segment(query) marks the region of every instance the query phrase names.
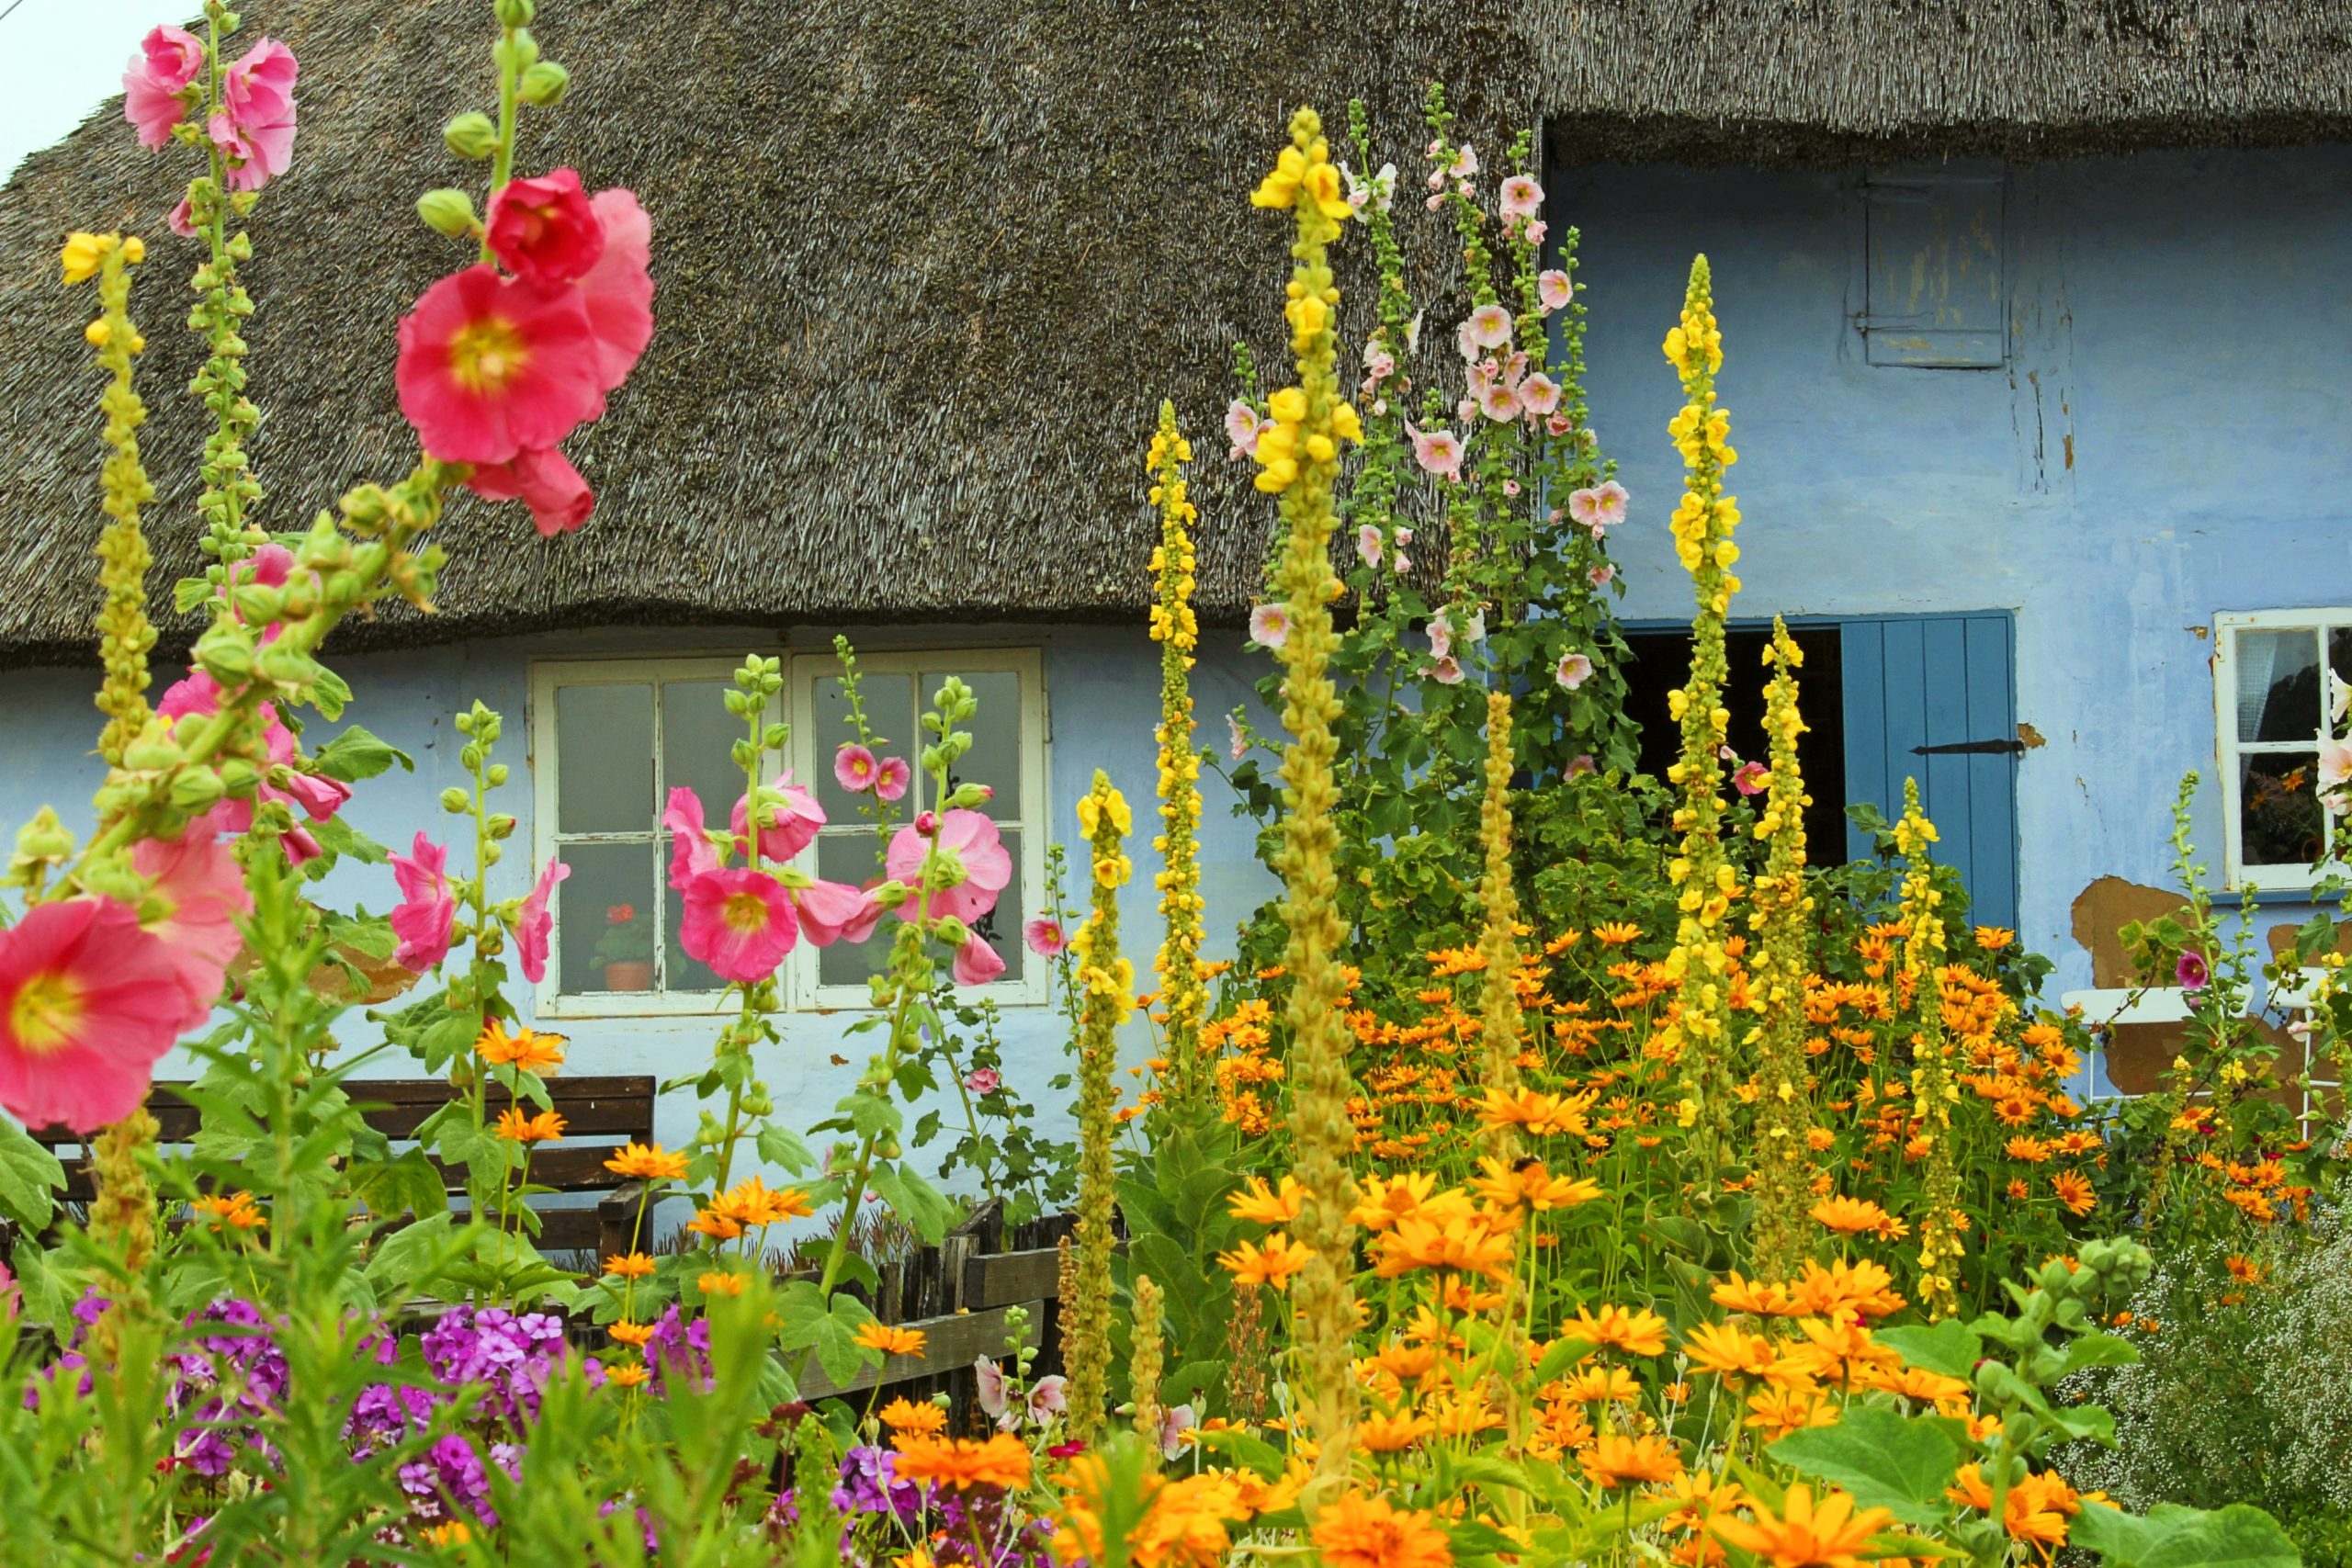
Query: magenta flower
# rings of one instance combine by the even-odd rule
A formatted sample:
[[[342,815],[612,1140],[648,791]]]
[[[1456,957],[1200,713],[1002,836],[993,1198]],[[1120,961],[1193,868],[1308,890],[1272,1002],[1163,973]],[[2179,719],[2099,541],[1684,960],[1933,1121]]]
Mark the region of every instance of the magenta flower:
[[[1574,287],[1567,274],[1560,269],[1547,269],[1538,275],[1537,283],[1539,302],[1547,313],[1566,307],[1573,298]]]
[[[1761,761],[1750,761],[1742,763],[1733,775],[1733,785],[1742,796],[1752,796],[1763,793],[1769,784],[1768,769]]]
[[[1001,1075],[994,1068],[979,1067],[967,1075],[964,1080],[965,1087],[971,1092],[984,1096],[997,1091],[1001,1086]]]
[[[477,464],[466,485],[477,494],[492,501],[522,500],[529,509],[537,533],[549,539],[583,526],[594,512],[594,492],[573,464],[555,446],[523,447],[508,462]]]
[[[556,887],[571,874],[571,867],[552,859],[544,867],[530,894],[523,900],[514,926],[519,967],[526,980],[536,985],[544,979],[553,921],[550,904]]]
[[[252,908],[242,871],[230,849],[206,824],[191,824],[176,840],[146,840],[133,846],[132,867],[150,883],[142,928],[164,943],[186,992],[187,1007],[180,1029],[193,1028],[208,1016],[221,992],[226,970],[243,946],[236,921]]]
[[[1260,604],[1252,608],[1249,620],[1249,633],[1251,640],[1267,649],[1280,649],[1286,639],[1289,628],[1287,612],[1284,606],[1274,604]]]
[[[1366,523],[1359,527],[1356,538],[1357,552],[1366,567],[1376,570],[1380,566],[1384,551],[1384,543],[1377,525]]]
[[[445,874],[447,848],[432,843],[421,830],[415,834],[411,855],[393,854],[389,858],[402,898],[388,918],[399,942],[393,960],[404,968],[420,975],[435,967],[446,958],[451,944],[455,906]]]
[[[697,873],[684,886],[680,942],[685,952],[726,981],[750,984],[769,978],[795,944],[798,934],[793,904],[782,884],[769,874],[746,868],[724,868]]]
[[[975,933],[958,947],[951,964],[951,972],[956,985],[975,986],[987,984],[1000,977],[1006,970],[1006,963],[983,938]]]
[[[1544,199],[1544,192],[1535,179],[1524,174],[1505,178],[1498,192],[1498,209],[1505,219],[1526,220],[1535,216]]]
[[[887,875],[916,891],[897,908],[899,919],[955,918],[969,925],[992,909],[1012,875],[1012,863],[994,821],[979,812],[959,808],[947,810],[933,825],[930,836],[915,826],[900,829],[891,840],[886,858]],[[928,839],[933,835],[942,863],[935,872],[939,884],[926,890],[921,886]]]
[[[486,240],[494,256],[510,273],[537,286],[553,287],[578,281],[600,260],[605,242],[604,228],[574,169],[558,168],[542,176],[514,178],[492,198],[485,225]]]
[[[136,128],[138,141],[151,149],[161,149],[170,141],[172,130],[186,116],[189,106],[183,96],[202,69],[205,58],[204,44],[188,31],[175,26],[159,26],[144,36],[140,53],[132,58],[123,78],[125,118]]]
[[[207,127],[209,137],[230,163],[229,184],[233,190],[254,191],[288,169],[296,129],[296,112],[293,96],[299,67],[294,54],[281,42],[265,37],[221,74],[222,107],[212,116]]]
[[[673,835],[669,886],[681,890],[693,877],[718,867],[718,854],[707,835],[704,809],[699,799],[691,788],[681,786],[672,788],[661,825]]]
[[[814,946],[824,947],[842,939],[860,943],[872,934],[883,910],[870,891],[824,880],[813,880],[808,886],[789,890],[798,912],[801,930]]]
[[[1424,471],[1450,480],[1458,480],[1464,454],[1461,443],[1451,432],[1443,429],[1423,432],[1408,425],[1407,430],[1413,446],[1417,463]]]
[[[1051,917],[1036,916],[1027,921],[1023,928],[1023,941],[1032,952],[1042,957],[1052,959],[1063,953],[1069,945],[1068,935],[1060,922]]]
[[[147,1091],[153,1064],[174,1044],[188,1010],[187,991],[163,941],[141,930],[135,911],[110,898],[83,897],[32,906],[13,926],[0,931],[0,1107],[34,1129],[56,1122],[85,1134],[136,1110]]]
[[[764,808],[769,820],[759,833],[759,852],[765,859],[777,862],[789,861],[813,841],[828,817],[808,790],[793,783],[791,769],[783,771],[773,788],[781,801]],[[748,802],[739,798],[731,817],[731,827],[739,840],[744,840],[749,830]]]
[[[905,795],[910,782],[910,766],[905,759],[897,757],[884,757],[878,761],[875,795],[884,802],[892,804]]]
[[[1581,652],[1568,652],[1562,655],[1555,667],[1555,682],[1564,689],[1572,692],[1580,688],[1593,672],[1594,667],[1589,658]]]
[[[876,762],[869,749],[854,743],[845,743],[837,750],[833,768],[837,784],[845,792],[854,794],[864,793],[874,786],[877,776]]]
[[[2211,982],[2210,967],[2201,953],[2192,951],[2185,951],[2180,955],[2176,965],[2176,983],[2185,990],[2195,991],[2203,989]]]

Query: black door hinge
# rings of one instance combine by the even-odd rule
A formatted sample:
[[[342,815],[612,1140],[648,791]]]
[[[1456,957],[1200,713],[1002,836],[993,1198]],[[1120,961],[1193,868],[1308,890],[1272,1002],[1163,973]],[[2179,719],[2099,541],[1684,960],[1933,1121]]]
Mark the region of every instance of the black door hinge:
[[[1914,755],[1977,754],[2021,754],[2026,749],[2024,741],[2015,739],[1976,740],[1966,742],[1918,747],[1912,749]]]

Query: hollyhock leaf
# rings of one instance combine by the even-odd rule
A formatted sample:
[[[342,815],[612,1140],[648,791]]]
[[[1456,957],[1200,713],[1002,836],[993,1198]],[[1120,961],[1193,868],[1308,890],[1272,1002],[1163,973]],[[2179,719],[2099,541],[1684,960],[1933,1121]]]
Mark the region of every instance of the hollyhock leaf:
[[[2295,1568],[2302,1560],[2297,1548],[2274,1518],[2258,1507],[2238,1503],[2212,1512],[2174,1505],[2159,1505],[2144,1517],[2134,1517],[2100,1503],[2086,1502],[2070,1529],[2070,1544],[2100,1554],[2108,1568]]]
[[[349,1176],[354,1195],[379,1219],[394,1220],[408,1213],[426,1219],[447,1211],[447,1182],[422,1148],[413,1147],[399,1156],[389,1160],[355,1161]]]
[[[2141,1360],[2140,1353],[2130,1342],[2117,1336],[2098,1332],[2080,1334],[2067,1341],[2062,1354],[2059,1371],[2043,1381],[2053,1384],[2076,1371],[2092,1367],[2133,1365]]]
[[[1770,1457],[1805,1475],[1830,1481],[1850,1491],[1862,1507],[1884,1506],[1906,1522],[1924,1526],[1939,1523],[1950,1515],[1944,1490],[1952,1484],[1963,1458],[1964,1425],[1944,1417],[1906,1417],[1879,1406],[1849,1405],[1835,1425],[1797,1431],[1768,1446]]]
[[[880,1195],[898,1218],[920,1234],[926,1245],[937,1246],[956,1216],[954,1206],[918,1174],[907,1168],[903,1163],[878,1163],[869,1179],[870,1190]]]
[[[53,1154],[12,1122],[0,1120],[0,1217],[12,1222],[22,1235],[37,1235],[46,1228],[54,1211],[53,1192],[63,1190],[66,1177],[62,1164]]]
[[[383,864],[390,856],[389,848],[350,825],[347,819],[338,815],[311,823],[310,830],[322,850],[338,857],[346,857],[367,864]]]
[[[1285,1463],[1283,1454],[1272,1445],[1241,1428],[1201,1431],[1198,1440],[1201,1449],[1252,1472],[1268,1481],[1277,1481],[1284,1474]]]
[[[345,783],[355,783],[379,775],[396,764],[404,771],[414,772],[413,757],[384,741],[362,727],[353,726],[339,733],[311,756],[311,767],[318,774]]]
[[[787,1174],[796,1176],[808,1169],[814,1163],[813,1156],[800,1137],[787,1129],[770,1122],[763,1124],[755,1139],[755,1145],[763,1162],[780,1168]]]
[[[1877,1342],[1898,1352],[1910,1366],[1945,1376],[1968,1379],[1984,1352],[1982,1339],[1956,1319],[1947,1318],[1932,1325],[1909,1325],[1881,1329],[1874,1335]]]

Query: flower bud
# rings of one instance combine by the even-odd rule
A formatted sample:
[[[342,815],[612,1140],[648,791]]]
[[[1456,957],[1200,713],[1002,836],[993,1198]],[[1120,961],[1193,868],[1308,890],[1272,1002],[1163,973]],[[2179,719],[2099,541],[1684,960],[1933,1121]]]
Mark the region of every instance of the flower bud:
[[[493,814],[487,818],[486,827],[490,837],[493,841],[505,840],[513,834],[517,825],[517,819],[514,816],[505,814]]]
[[[195,815],[208,809],[225,796],[225,787],[217,773],[206,768],[183,769],[174,776],[169,792],[170,803],[176,808]]]
[[[918,835],[926,838],[935,837],[939,829],[940,818],[934,811],[925,810],[918,815],[911,825]]]
[[[496,128],[489,117],[479,112],[470,112],[455,117],[445,128],[445,142],[450,151],[459,157],[477,161],[487,160],[494,155],[498,142]]]
[[[162,773],[171,770],[183,761],[185,752],[166,726],[157,723],[146,728],[125,747],[124,766],[134,773]]]
[[[494,763],[486,771],[486,783],[492,787],[503,786],[510,776],[510,767],[503,763]]]
[[[526,30],[518,28],[492,46],[492,60],[503,69],[511,69],[519,75],[537,62],[539,53],[536,39]]]
[[[465,789],[452,785],[442,792],[439,798],[443,810],[454,815],[462,815],[469,810],[469,800]]]
[[[242,685],[251,678],[254,665],[254,650],[247,633],[232,622],[218,622],[198,639],[193,653],[206,672],[223,685]]]
[[[535,17],[536,10],[534,0],[497,0],[493,10],[502,28],[517,28],[527,27]]]
[[[261,773],[251,762],[242,759],[232,758],[222,762],[217,770],[226,795],[232,797],[243,797],[252,795],[260,784]]]
[[[74,853],[76,844],[75,835],[65,827],[51,807],[45,806],[17,834],[15,855],[18,863],[61,864]]]
[[[951,946],[960,947],[971,938],[971,931],[959,918],[949,916],[941,918],[936,924],[935,934],[940,941]]]
[[[441,234],[453,238],[465,238],[480,232],[480,227],[470,196],[463,190],[445,187],[429,191],[419,197],[416,206],[419,216],[426,225]]]
[[[537,107],[552,107],[561,102],[568,94],[570,80],[567,69],[553,62],[540,61],[528,67],[523,73],[518,85],[518,96],[523,102]]]
[[[232,599],[239,618],[250,625],[263,625],[277,621],[284,613],[284,596],[278,589],[257,583],[240,584],[232,592]]]

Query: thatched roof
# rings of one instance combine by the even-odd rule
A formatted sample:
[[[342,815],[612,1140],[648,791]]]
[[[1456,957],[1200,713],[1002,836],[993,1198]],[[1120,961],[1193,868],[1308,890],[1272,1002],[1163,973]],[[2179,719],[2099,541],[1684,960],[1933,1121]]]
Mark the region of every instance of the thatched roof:
[[[1172,393],[1203,453],[1202,602],[1214,614],[1246,605],[1261,563],[1266,512],[1226,473],[1213,428],[1234,337],[1272,338],[1280,281],[1279,226],[1244,203],[1294,102],[1367,97],[1397,163],[1411,170],[1423,84],[1447,79],[1482,147],[1541,118],[1569,158],[1789,162],[1925,152],[2021,155],[2343,136],[2352,120],[2352,4],[2338,0],[1396,0],[1382,5],[978,0],[932,6],[550,0],[537,34],[574,75],[573,103],[527,118],[523,166],[573,164],[592,186],[631,185],[654,216],[660,331],[607,417],[570,445],[601,497],[587,533],[543,545],[517,508],[456,507],[439,617],[352,628],[345,646],[587,623],[1096,617],[1133,613],[1154,530],[1141,505],[1139,456],[1159,398]],[[480,176],[441,151],[438,127],[485,102],[487,7],[479,0],[252,0],[246,25],[287,39],[304,60],[297,164],[256,214],[251,367],[266,422],[254,447],[273,527],[297,526],[354,480],[398,477],[414,450],[391,399],[392,324],[419,289],[462,258],[409,213],[419,190]],[[110,105],[58,148],[30,159],[0,199],[0,525],[19,591],[0,598],[0,660],[86,658],[98,419],[79,325],[89,300],[62,296],[52,255],[67,228],[130,226],[154,238],[133,299],[151,343],[141,383],[156,412],[143,441],[164,489],[150,515],[162,584],[195,560],[190,468],[201,434],[183,389],[197,358],[180,288],[194,249],[160,236],[187,160],[141,152]]]

